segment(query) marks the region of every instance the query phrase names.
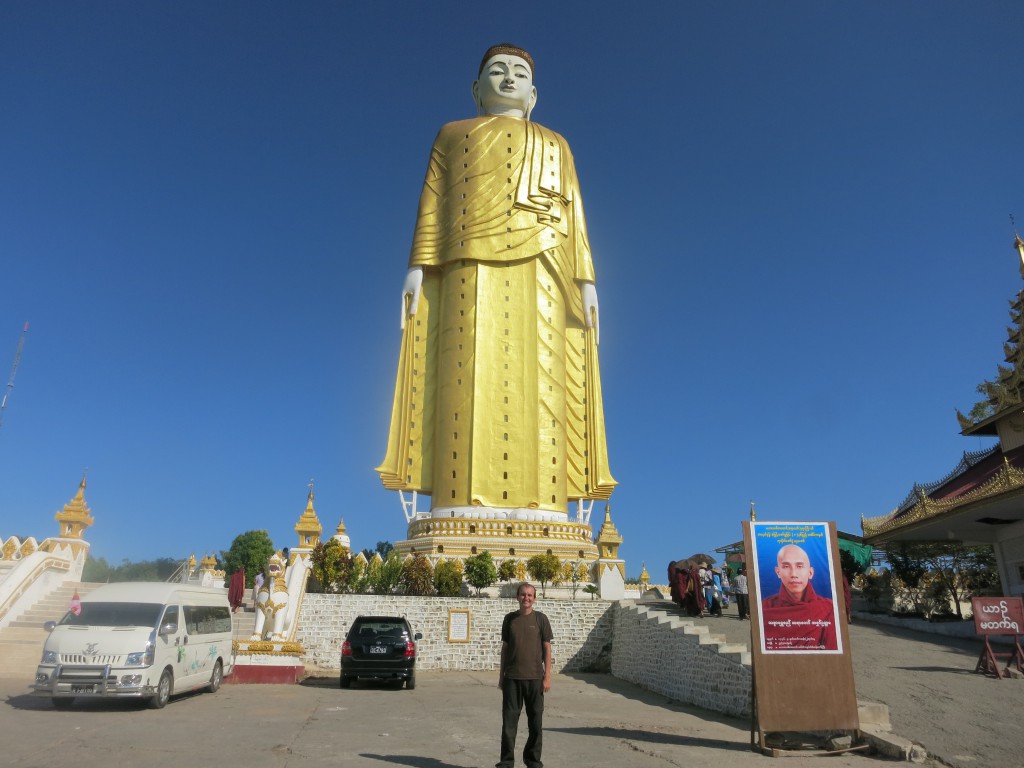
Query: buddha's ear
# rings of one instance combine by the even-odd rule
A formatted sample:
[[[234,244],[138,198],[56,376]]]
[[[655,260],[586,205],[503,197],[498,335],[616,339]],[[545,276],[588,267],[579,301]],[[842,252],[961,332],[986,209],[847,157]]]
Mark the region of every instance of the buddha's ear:
[[[477,108],[477,112],[478,116],[482,116],[484,113],[479,94],[479,80],[474,80],[472,84],[471,89],[473,100]]]
[[[525,114],[525,118],[528,120],[537,102],[538,94],[536,86],[533,86],[531,90],[531,95],[526,110]]]

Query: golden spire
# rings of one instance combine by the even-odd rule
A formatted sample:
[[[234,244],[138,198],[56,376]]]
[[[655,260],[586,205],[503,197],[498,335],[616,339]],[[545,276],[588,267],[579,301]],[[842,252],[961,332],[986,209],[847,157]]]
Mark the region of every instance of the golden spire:
[[[56,513],[55,518],[60,525],[59,538],[81,539],[85,529],[92,525],[95,521],[91,515],[84,499],[84,493],[86,486],[86,472],[83,476],[77,492],[70,502],[64,505],[63,511]]]
[[[314,509],[313,502],[314,498],[313,481],[309,483],[309,490],[306,509],[302,514],[294,528],[299,537],[299,547],[306,548],[313,548],[319,543],[321,534],[323,529]]]
[[[750,500],[750,508],[749,517],[751,522],[756,522],[755,502],[752,500]]]
[[[617,550],[623,539],[618,532],[611,519],[611,508],[610,503],[606,505],[604,521],[598,534],[596,542],[598,546],[600,557],[606,559],[618,559],[618,555]]]
[[[642,565],[642,571],[639,578],[641,583],[646,590],[648,583],[649,585],[650,577],[644,562]]]
[[[342,517],[335,531],[339,534],[346,534],[346,528]]]

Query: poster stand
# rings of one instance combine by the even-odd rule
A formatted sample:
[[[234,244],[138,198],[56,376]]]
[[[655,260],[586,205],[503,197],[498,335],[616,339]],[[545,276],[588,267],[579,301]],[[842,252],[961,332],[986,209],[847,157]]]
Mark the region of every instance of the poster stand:
[[[1000,679],[1013,667],[1018,672],[1024,673],[1024,652],[1019,641],[1024,631],[1024,600],[1019,597],[976,597],[971,599],[976,633],[985,639],[974,673],[990,675]],[[993,635],[1012,636],[1014,647],[1012,651],[997,651],[993,649],[989,638]],[[1007,660],[1005,667],[1001,670],[998,662],[1001,658]]]
[[[981,654],[974,672],[986,675],[993,675],[998,679],[1002,679],[1003,673],[1008,671],[1012,666],[1019,672],[1024,673],[1024,652],[1020,643],[1020,635],[1014,635],[1014,651],[997,651],[992,648],[989,638],[986,634]],[[999,666],[998,660],[1006,658],[1007,662],[1002,671]]]
[[[857,705],[835,524],[831,523],[761,523],[742,523],[750,595],[752,646],[751,745],[754,750],[773,757],[815,754],[826,755],[867,749],[859,740],[859,715]],[[818,571],[819,597],[812,602],[818,615],[807,617],[810,606],[795,606],[790,618],[784,617],[784,609],[774,609],[774,593],[782,589],[774,568],[783,548],[789,545],[815,553],[811,565]],[[797,625],[819,626],[830,624],[827,642],[798,637]],[[851,735],[849,747],[805,749],[808,740],[828,744],[827,738],[838,733]],[[821,610],[828,603],[830,607],[827,619]],[[760,573],[767,574],[761,584]],[[804,593],[809,599],[815,593]]]

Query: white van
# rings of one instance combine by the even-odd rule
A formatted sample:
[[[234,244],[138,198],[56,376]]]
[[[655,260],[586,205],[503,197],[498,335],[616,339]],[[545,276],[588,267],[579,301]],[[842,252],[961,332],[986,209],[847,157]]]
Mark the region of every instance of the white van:
[[[69,707],[76,697],[135,697],[148,699],[152,708],[163,708],[171,695],[204,687],[214,693],[232,670],[232,620],[226,591],[171,583],[114,583],[97,588],[82,599],[80,613],[69,611],[58,623],[47,622],[49,631],[33,688],[37,694],[51,696],[56,708]]]

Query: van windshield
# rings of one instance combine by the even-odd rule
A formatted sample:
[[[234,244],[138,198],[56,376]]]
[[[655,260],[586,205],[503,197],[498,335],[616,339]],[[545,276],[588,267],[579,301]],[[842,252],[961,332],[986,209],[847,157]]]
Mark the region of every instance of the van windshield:
[[[82,602],[80,615],[76,615],[70,611],[60,621],[60,625],[81,626],[142,627],[155,627],[163,607],[161,604],[117,602]]]

